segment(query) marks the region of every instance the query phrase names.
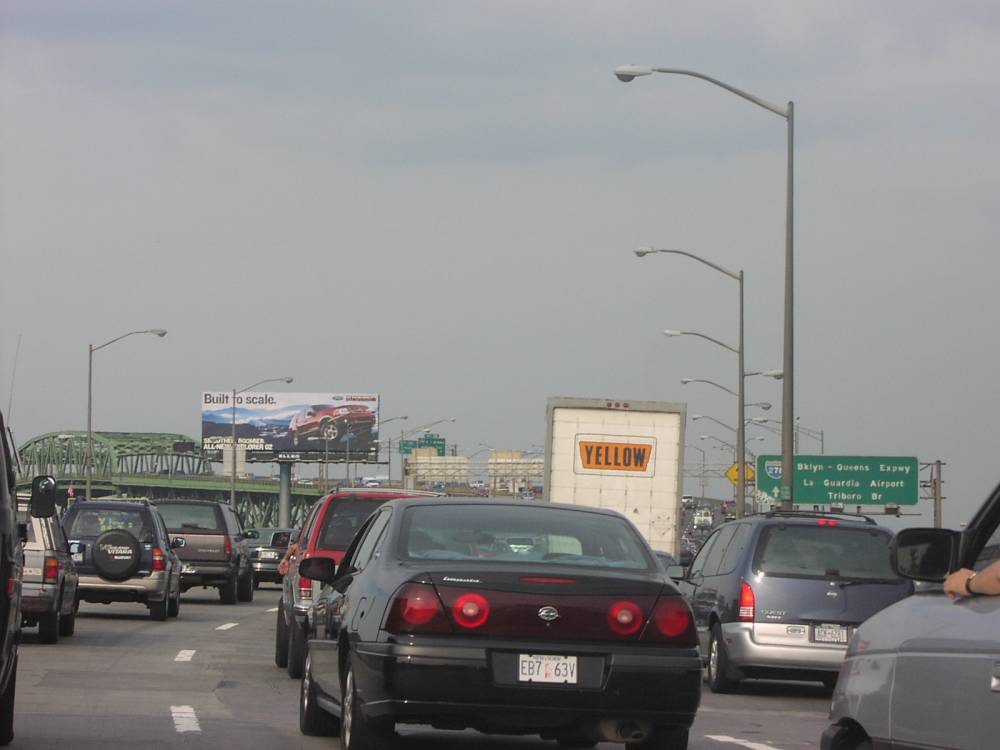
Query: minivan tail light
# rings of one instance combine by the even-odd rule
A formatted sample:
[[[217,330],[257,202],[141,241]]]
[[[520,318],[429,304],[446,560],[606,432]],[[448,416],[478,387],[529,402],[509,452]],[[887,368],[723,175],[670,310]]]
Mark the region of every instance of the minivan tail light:
[[[448,633],[452,632],[435,589],[432,585],[416,583],[407,583],[400,587],[394,595],[383,629],[391,633]]]
[[[698,639],[691,610],[686,601],[680,595],[664,595],[659,598],[654,607],[652,616],[643,633],[642,639],[664,642],[679,646],[694,646],[698,644]]]
[[[228,533],[225,537],[224,550],[225,556],[228,561],[232,556],[232,540]]]
[[[44,571],[43,580],[47,583],[54,583],[58,581],[59,571],[59,560],[55,557],[46,557],[44,561]]]
[[[152,548],[152,572],[161,571],[165,570],[165,561],[163,551],[159,548]]]
[[[607,615],[607,622],[612,631],[621,636],[630,636],[638,632],[644,621],[644,616],[639,606],[632,601],[617,601],[610,606]]]
[[[298,591],[300,599],[312,599],[313,589],[313,580],[311,579],[299,576],[298,585]]]
[[[745,582],[741,583],[738,617],[738,621],[743,622],[753,622],[755,618],[755,595],[750,585]]]

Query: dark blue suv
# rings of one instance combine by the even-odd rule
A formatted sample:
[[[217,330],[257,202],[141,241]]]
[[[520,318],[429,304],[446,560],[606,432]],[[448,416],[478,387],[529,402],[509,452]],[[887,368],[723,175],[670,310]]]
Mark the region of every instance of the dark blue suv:
[[[691,605],[707,667],[707,681],[712,692],[731,692],[745,678],[818,680],[832,690],[849,641],[856,628],[874,613],[914,592],[912,582],[895,574],[889,562],[892,532],[864,516],[794,511],[776,511],[725,523],[713,531],[686,569],[676,566],[667,570]]]

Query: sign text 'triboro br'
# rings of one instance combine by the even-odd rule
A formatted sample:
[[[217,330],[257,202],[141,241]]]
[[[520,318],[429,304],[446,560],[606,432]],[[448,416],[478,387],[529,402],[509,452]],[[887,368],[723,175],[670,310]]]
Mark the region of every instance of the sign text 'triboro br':
[[[592,471],[613,471],[646,473],[653,452],[654,443],[621,442],[606,440],[588,440],[580,439],[578,445],[581,469]]]
[[[793,496],[795,504],[840,505],[915,505],[919,497],[919,462],[913,457],[805,455],[795,455]],[[773,497],[778,496],[781,479],[781,455],[762,455],[757,458],[757,488]]]

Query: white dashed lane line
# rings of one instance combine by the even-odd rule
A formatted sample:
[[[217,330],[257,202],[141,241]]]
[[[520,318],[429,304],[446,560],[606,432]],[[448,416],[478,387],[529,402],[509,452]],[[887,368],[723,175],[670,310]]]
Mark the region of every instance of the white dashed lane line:
[[[718,742],[736,745],[747,750],[780,750],[774,746],[769,744],[736,738],[728,736],[706,735],[706,738]]]
[[[180,650],[173,661],[177,662],[190,662],[197,650]]]
[[[240,624],[236,622],[229,622],[231,623],[226,623],[217,627],[216,630],[222,631],[232,629]]]
[[[200,732],[201,728],[194,710],[192,706],[171,706],[171,711],[176,733],[192,732]]]

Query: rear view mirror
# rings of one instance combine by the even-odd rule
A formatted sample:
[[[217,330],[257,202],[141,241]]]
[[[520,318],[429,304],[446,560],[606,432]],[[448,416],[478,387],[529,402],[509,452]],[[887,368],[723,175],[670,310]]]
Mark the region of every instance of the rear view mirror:
[[[684,566],[678,565],[673,565],[666,568],[667,575],[673,580],[683,580],[685,577],[685,570]]]
[[[932,528],[914,528],[900,531],[892,542],[891,561],[894,570],[901,576],[915,580],[942,582],[955,567],[960,537],[959,533],[951,530]]]
[[[55,515],[56,489],[57,483],[53,476],[41,475],[35,477],[32,482],[31,489],[30,509],[32,517],[41,518],[49,518]]]
[[[309,558],[299,562],[299,573],[302,577],[313,580],[317,580],[323,583],[332,583],[335,577],[336,571],[336,565],[333,560],[326,558]]]

